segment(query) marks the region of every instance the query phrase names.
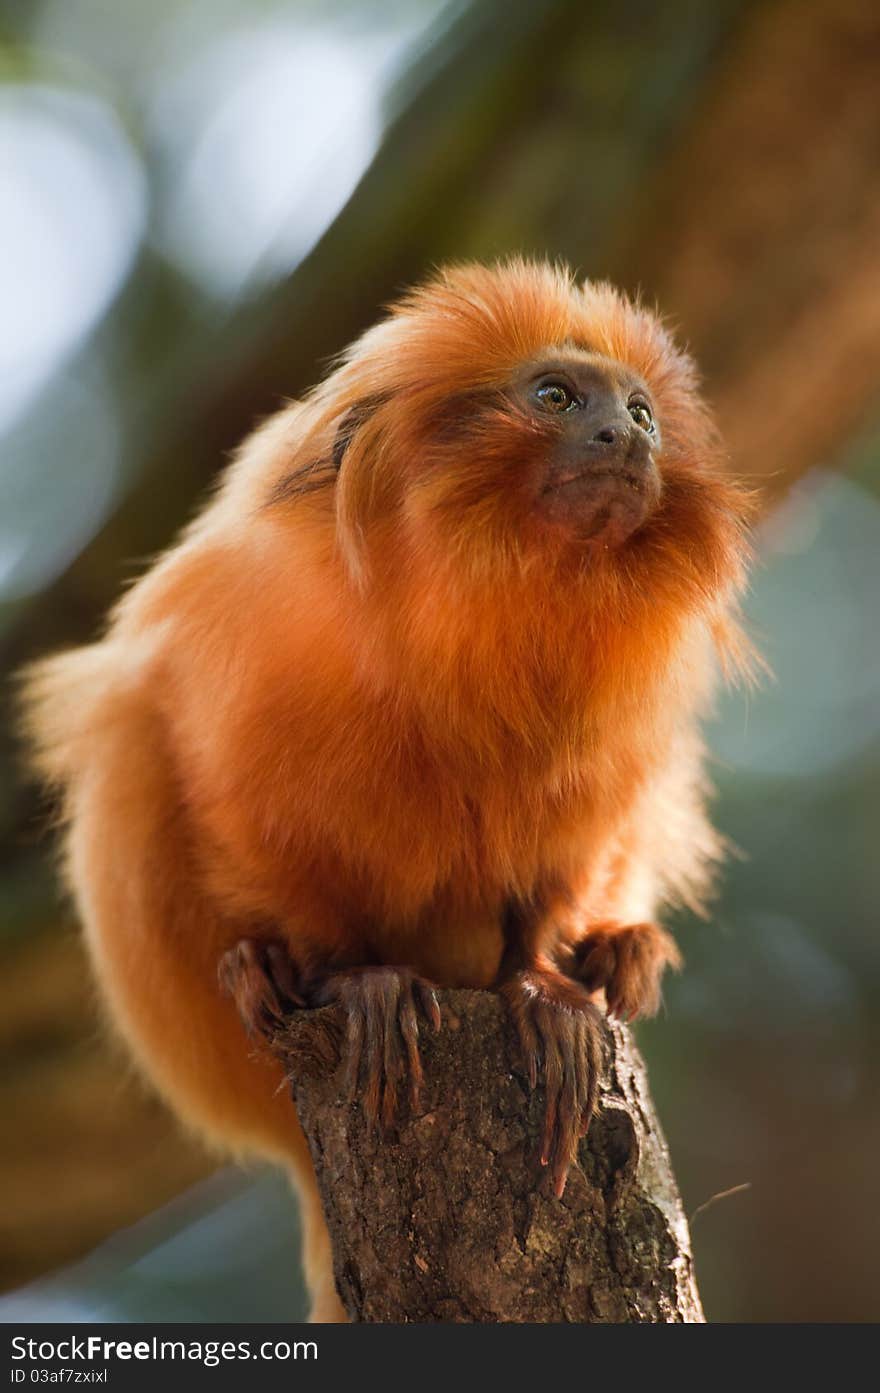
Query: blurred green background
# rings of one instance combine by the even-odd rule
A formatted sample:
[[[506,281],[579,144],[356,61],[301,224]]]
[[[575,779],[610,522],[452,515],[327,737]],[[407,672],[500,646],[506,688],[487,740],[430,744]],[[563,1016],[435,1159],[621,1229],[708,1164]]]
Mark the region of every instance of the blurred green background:
[[[704,1305],[714,1321],[880,1319],[880,965],[875,924],[879,902],[880,654],[876,609],[880,591],[880,12],[870,0],[536,1],[350,0],[7,0],[0,13],[0,654],[4,674],[48,648],[89,638],[121,586],[185,522],[236,442],[284,397],[296,395],[400,287],[443,258],[546,254],[655,298],[699,358],[736,466],[765,498],[748,618],[776,677],[760,694],[726,696],[711,729],[720,824],[737,846],[712,923],[679,922],[687,970],[667,988],[665,1016],[639,1031],[688,1211],[740,1187],[695,1216],[693,1234]],[[136,1082],[100,1031],[71,914],[58,897],[39,797],[18,774],[5,685],[0,772],[0,1035],[3,1041],[0,1269],[7,1317],[284,1319],[302,1310],[292,1259],[296,1212],[281,1180],[215,1169]]]

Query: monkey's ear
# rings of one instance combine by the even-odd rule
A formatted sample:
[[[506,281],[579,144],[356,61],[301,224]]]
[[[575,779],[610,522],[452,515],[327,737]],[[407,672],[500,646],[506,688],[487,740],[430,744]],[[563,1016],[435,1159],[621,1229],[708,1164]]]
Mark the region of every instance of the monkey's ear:
[[[386,394],[374,394],[353,405],[343,416],[337,428],[331,454],[333,465],[338,474],[347,450],[359,428],[366,422],[376,409],[388,399]]]
[[[267,499],[267,505],[271,507],[319,491],[332,489],[336,483],[346,452],[359,428],[365,424],[375,410],[386,398],[375,394],[355,404],[346,411],[338,424],[329,457],[311,458],[296,463],[292,469],[275,481]]]
[[[383,518],[387,519],[395,511],[402,486],[401,473],[385,415],[377,410],[391,400],[391,394],[375,394],[351,406],[338,425],[332,454],[337,480],[335,495],[338,540],[352,578],[361,588],[369,583],[370,573],[369,554],[375,526]]]

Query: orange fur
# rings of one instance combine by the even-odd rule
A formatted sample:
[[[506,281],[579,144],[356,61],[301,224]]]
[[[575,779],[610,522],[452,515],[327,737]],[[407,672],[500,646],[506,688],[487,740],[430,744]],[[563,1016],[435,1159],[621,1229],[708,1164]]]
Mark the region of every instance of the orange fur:
[[[29,676],[27,708],[40,768],[66,795],[68,871],[109,1008],[142,1065],[186,1121],[227,1148],[270,1156],[294,1168],[307,1201],[311,1274],[319,1316],[337,1311],[307,1152],[276,1063],[246,1039],[231,1003],[216,992],[216,962],[243,934],[273,933],[306,965],[406,964],[443,985],[491,986],[504,954],[503,907],[512,901],[542,905],[530,932],[535,960],[552,962],[601,925],[592,967],[611,951],[609,925],[642,925],[664,901],[702,902],[720,845],[705,816],[699,717],[709,701],[718,652],[735,662],[746,652],[733,607],[743,576],[745,494],[724,472],[714,430],[697,393],[693,369],[654,316],[603,285],[576,286],[560,269],[515,263],[450,268],[394,306],[308,398],[281,411],[245,444],[219,493],[179,542],[124,597],[99,644],[40,663]],[[566,344],[624,362],[648,383],[662,428],[662,498],[655,515],[619,549],[584,548],[533,518],[526,484],[544,447],[540,428],[503,402],[504,385],[523,360]]]

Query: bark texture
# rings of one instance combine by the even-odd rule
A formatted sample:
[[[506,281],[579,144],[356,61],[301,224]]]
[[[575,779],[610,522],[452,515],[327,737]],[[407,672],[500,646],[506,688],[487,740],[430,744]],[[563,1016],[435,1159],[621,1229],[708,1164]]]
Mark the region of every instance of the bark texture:
[[[701,1322],[703,1316],[694,1276],[688,1229],[663,1136],[650,1099],[644,1066],[627,1029],[608,1023],[607,1066],[600,1103],[561,1201],[554,1198],[538,1158],[544,1102],[542,1088],[530,1093],[512,1027],[500,999],[487,991],[441,991],[443,1026],[438,1034],[422,1030],[421,1049],[425,1077],[418,1109],[402,1100],[396,1125],[383,1136],[370,1130],[357,1099],[349,1100],[340,1063],[344,1021],[337,1007],[294,1015],[276,1042],[289,1063],[294,1100],[312,1152],[333,1244],[337,1285],[351,1320],[374,1322]]]

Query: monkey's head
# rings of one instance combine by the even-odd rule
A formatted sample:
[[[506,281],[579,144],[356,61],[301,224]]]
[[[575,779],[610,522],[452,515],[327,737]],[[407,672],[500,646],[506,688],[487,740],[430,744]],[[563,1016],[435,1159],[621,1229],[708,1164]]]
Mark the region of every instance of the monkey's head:
[[[659,463],[661,439],[649,389],[643,377],[625,362],[570,342],[549,346],[518,365],[497,392],[496,409],[508,414],[507,432],[517,431],[524,446],[513,492],[522,511],[522,536],[541,533],[548,545],[554,530],[560,542],[582,548],[587,553],[597,548],[619,547],[650,518],[660,501],[662,487]],[[490,418],[485,411],[479,428],[485,432]]]
[[[621,624],[628,623],[632,606],[652,606],[656,621],[716,604],[741,578],[746,493],[725,473],[714,428],[699,394],[694,366],[654,315],[605,284],[577,284],[562,269],[517,260],[492,268],[470,265],[449,268],[393,306],[391,314],[357,341],[311,399],[312,429],[290,491],[319,492],[332,502],[339,544],[356,584],[418,598],[423,613],[434,606],[441,586],[449,602],[508,598],[546,615],[613,611]]]

